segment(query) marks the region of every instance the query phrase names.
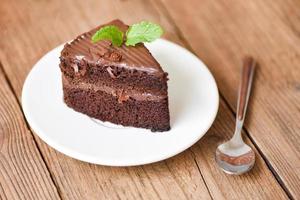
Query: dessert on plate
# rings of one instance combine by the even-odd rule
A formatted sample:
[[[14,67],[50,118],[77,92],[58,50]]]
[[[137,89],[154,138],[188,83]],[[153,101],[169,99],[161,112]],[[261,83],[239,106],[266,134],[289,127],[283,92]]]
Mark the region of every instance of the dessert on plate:
[[[149,22],[142,22],[129,27],[119,20],[115,20],[80,35],[71,42],[66,44],[61,52],[60,61],[60,68],[62,73],[63,93],[65,103],[76,111],[83,113],[93,118],[126,126],[151,129],[151,131],[166,131],[170,129],[170,120],[168,104],[167,79],[167,73],[163,71],[160,65],[146,48],[143,43],[152,41],[161,35],[162,31],[159,26]]]

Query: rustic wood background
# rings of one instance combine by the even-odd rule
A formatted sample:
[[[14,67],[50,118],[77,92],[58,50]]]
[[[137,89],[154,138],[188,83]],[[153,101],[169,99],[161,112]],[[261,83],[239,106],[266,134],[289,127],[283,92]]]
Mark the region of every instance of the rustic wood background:
[[[218,1],[206,0],[113,0],[90,0],[84,1],[76,0],[38,0],[1,0],[0,5],[0,188],[0,199],[198,199],[300,199],[300,0],[294,0],[222,0]],[[143,166],[118,168],[93,165],[67,157],[48,146],[36,135],[31,131],[23,115],[20,101],[23,82],[35,62],[51,49],[73,38],[78,34],[115,18],[119,18],[130,24],[145,19],[161,24],[166,32],[164,37],[189,49],[206,63],[216,78],[219,87],[221,99],[219,113],[213,126],[199,142],[184,152],[170,159],[157,163]],[[244,131],[245,140],[256,150],[257,163],[251,172],[241,176],[228,176],[218,169],[214,160],[214,152],[217,145],[230,137],[234,129],[234,118],[241,59],[246,54],[252,54],[259,63]]]

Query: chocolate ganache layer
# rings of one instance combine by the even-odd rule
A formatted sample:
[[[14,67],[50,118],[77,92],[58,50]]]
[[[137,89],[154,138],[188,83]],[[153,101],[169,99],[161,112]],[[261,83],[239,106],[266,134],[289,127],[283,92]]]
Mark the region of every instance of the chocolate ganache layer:
[[[119,99],[123,99],[132,98],[138,101],[159,101],[168,97],[164,92],[154,92],[150,93],[138,91],[134,89],[128,89],[126,90],[122,88],[115,87],[111,87],[104,84],[100,85],[97,85],[84,82],[80,82],[75,84],[70,83],[69,80],[63,77],[63,85],[68,88],[72,88],[84,90],[92,90],[96,92],[98,91],[102,91],[117,97],[120,102],[121,100]]]

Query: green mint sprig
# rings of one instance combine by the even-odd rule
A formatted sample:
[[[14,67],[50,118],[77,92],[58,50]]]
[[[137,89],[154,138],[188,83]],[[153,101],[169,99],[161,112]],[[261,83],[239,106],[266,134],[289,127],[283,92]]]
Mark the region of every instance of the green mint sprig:
[[[121,46],[123,42],[123,33],[118,27],[113,25],[111,25],[103,27],[96,32],[92,37],[92,42],[95,43],[101,40],[110,40],[114,46]]]
[[[141,22],[130,26],[126,33],[126,43],[124,43],[128,46],[134,46],[138,43],[145,42],[151,42],[160,37],[163,33],[163,32],[162,28],[158,25],[150,22],[144,21]]]
[[[126,40],[125,45],[128,46],[134,46],[139,43],[144,42],[151,42],[160,37],[163,33],[163,29],[158,25],[150,22],[144,21],[142,21],[142,22],[134,24],[128,28],[127,32],[126,33]],[[95,43],[101,40],[110,40],[114,46],[121,46],[124,40],[123,37],[123,32],[116,26],[112,25],[108,25],[108,26],[103,27],[96,32],[92,37],[92,41]]]

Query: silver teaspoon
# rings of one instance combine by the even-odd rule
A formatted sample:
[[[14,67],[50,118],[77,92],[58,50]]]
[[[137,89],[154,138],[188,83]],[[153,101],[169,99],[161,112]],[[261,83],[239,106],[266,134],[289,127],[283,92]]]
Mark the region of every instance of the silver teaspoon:
[[[241,134],[247,106],[251,88],[254,72],[255,67],[256,63],[252,57],[246,57],[243,61],[243,66],[242,73],[241,82],[239,90],[237,107],[236,122],[235,132],[233,136],[229,141],[218,146],[215,157],[217,163],[222,170],[227,173],[230,174],[240,175],[250,170],[253,166],[255,162],[255,154],[251,147],[244,143]]]

